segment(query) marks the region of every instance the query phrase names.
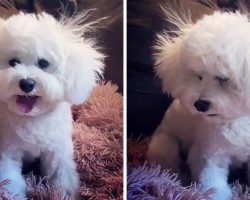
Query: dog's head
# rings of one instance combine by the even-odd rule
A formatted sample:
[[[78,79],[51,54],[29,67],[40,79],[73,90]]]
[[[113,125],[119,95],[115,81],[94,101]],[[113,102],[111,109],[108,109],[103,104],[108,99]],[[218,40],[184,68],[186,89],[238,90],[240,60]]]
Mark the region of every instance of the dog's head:
[[[194,24],[181,21],[174,23],[180,28],[177,31],[177,37],[172,38],[166,33],[158,35],[158,41],[155,47],[157,51],[155,56],[156,70],[157,74],[163,81],[163,88],[175,98],[179,99],[193,114],[199,114],[209,120],[231,120],[244,115],[250,114],[250,25],[247,16],[237,13],[214,12],[214,14],[205,16]]]
[[[20,13],[0,22],[0,101],[6,104],[9,110],[19,115],[36,116],[52,108],[59,102],[66,101],[72,104],[78,104],[83,102],[88,96],[97,79],[97,73],[102,73],[104,55],[97,51],[93,41],[84,37],[84,33],[89,29],[88,25],[80,24],[86,13],[82,13],[74,18],[68,18],[64,17],[58,21],[48,14],[42,13],[38,15]]]

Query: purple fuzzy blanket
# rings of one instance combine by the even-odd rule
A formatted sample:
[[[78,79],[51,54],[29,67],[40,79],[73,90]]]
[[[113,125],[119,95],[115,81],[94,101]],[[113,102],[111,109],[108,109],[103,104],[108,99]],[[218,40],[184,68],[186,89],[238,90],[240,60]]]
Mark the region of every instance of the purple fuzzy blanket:
[[[128,200],[211,200],[211,194],[216,191],[212,189],[203,193],[199,191],[199,186],[193,184],[187,187],[182,186],[179,180],[177,175],[170,172],[170,170],[164,170],[159,166],[151,166],[145,162],[145,154],[147,146],[149,139],[144,140],[128,140],[128,165],[127,192]],[[232,186],[233,193],[234,197],[233,200],[250,200],[250,192],[248,187],[235,182]]]

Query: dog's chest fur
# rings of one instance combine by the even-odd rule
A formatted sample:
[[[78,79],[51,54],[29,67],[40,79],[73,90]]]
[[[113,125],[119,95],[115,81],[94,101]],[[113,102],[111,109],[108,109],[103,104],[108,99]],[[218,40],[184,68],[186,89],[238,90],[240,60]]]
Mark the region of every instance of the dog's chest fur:
[[[217,125],[213,125],[201,124],[196,130],[196,138],[194,139],[194,143],[200,143],[200,150],[203,151],[206,155],[220,153],[221,155],[225,155],[232,158],[235,157],[242,162],[247,160],[250,153],[250,117],[244,117],[227,125],[221,126]]]
[[[208,123],[206,120],[202,120],[200,117],[189,115],[184,107],[176,99],[170,109],[168,113],[168,118],[171,123],[172,134],[174,134],[181,141],[181,145],[186,149],[190,148],[194,144],[199,146],[201,151],[206,155],[211,155],[215,154],[219,152],[223,155],[226,155],[227,157],[236,158],[240,161],[246,161],[250,155],[250,117],[248,116],[237,119],[229,123],[221,124],[212,123]],[[172,131],[174,127],[176,130]]]
[[[56,148],[56,145],[67,145],[68,140],[71,140],[72,123],[71,112],[69,104],[65,103],[60,103],[51,111],[40,116],[34,117],[28,117],[15,116],[9,112],[3,106],[5,105],[0,105],[1,108],[7,112],[1,112],[0,119],[0,132],[1,136],[0,141],[1,151],[14,151],[16,150],[22,153],[22,157],[36,157],[40,156],[41,152],[51,149]]]

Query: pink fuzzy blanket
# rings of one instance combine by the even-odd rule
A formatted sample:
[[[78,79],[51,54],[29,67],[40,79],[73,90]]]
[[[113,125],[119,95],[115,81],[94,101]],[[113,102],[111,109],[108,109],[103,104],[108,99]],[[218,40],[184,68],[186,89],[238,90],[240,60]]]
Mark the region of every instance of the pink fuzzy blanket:
[[[145,154],[150,138],[137,140],[133,139],[128,139],[128,175],[127,188],[128,200],[157,200],[155,199],[164,200],[211,200],[211,195],[215,190],[211,189],[203,193],[199,191],[199,187],[194,184],[187,187],[182,186],[179,180],[177,175],[172,173],[170,170],[164,170],[159,166],[151,166],[145,162]],[[250,188],[245,185],[242,185],[237,182],[232,183],[233,196],[233,200],[250,200]]]
[[[80,188],[80,199],[96,199],[100,200],[104,199],[117,200],[122,199],[123,188],[122,167],[123,157],[122,153],[123,131],[123,98],[117,91],[118,88],[110,83],[106,83],[96,87],[93,91],[87,102],[79,106],[73,107],[74,125],[74,131],[73,136],[75,151],[75,161],[76,161],[81,183]],[[40,178],[34,176],[29,174],[26,178],[28,195],[28,199],[39,200],[70,200],[70,198],[65,196],[59,189],[50,186]],[[8,182],[7,180],[0,183],[0,199],[3,200],[20,200],[13,196],[6,190],[4,188]]]

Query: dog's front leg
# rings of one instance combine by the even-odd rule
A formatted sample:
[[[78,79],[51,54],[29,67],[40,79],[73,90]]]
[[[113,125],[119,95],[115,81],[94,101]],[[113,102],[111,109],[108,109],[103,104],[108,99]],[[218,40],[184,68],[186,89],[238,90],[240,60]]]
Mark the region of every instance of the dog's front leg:
[[[201,186],[201,191],[206,191],[210,189],[215,189],[215,193],[212,195],[212,199],[215,200],[231,200],[232,198],[232,192],[230,187],[227,181],[228,177],[228,170],[229,162],[224,155],[215,155],[211,156],[207,155],[199,148],[196,147],[198,146],[193,146],[190,151],[188,161],[192,176],[195,181],[198,181]]]
[[[181,161],[180,156],[180,147],[175,138],[169,134],[168,134],[167,130],[162,130],[160,125],[160,127],[158,127],[151,140],[149,146],[147,150],[147,159],[150,163],[155,164],[160,164],[162,168],[171,169],[175,171],[173,172],[180,172],[180,165]]]
[[[178,138],[175,133],[176,129],[173,122],[176,116],[175,105],[179,103],[175,101],[173,104],[165,114],[160,124],[155,131],[152,137],[147,150],[146,156],[148,161],[153,164],[160,164],[162,168],[171,169],[176,173],[180,173],[180,166],[181,162],[180,153],[180,142],[176,139]],[[177,129],[177,131],[182,131]]]
[[[72,145],[66,144],[68,145],[62,145],[59,147],[57,146],[54,151],[50,150],[45,151],[42,155],[42,167],[41,171],[43,176],[46,176],[50,184],[54,185],[59,188],[66,192],[67,195],[72,196],[76,196],[79,185],[79,180],[75,164],[73,157],[73,146],[71,142],[70,144]]]
[[[232,192],[230,187],[227,182],[228,176],[228,169],[222,168],[219,166],[215,164],[207,164],[201,171],[199,179],[199,181],[202,187],[202,190],[205,191],[211,188],[213,188],[215,189],[215,193],[213,196],[213,200],[231,200],[232,198]]]
[[[16,159],[17,155],[12,155],[9,153],[1,153],[0,160],[0,182],[5,180],[9,180],[10,181],[8,185],[5,187],[11,194],[16,195],[21,198],[25,198],[26,194],[26,184],[24,179],[22,175],[22,163],[21,159],[17,158]]]

